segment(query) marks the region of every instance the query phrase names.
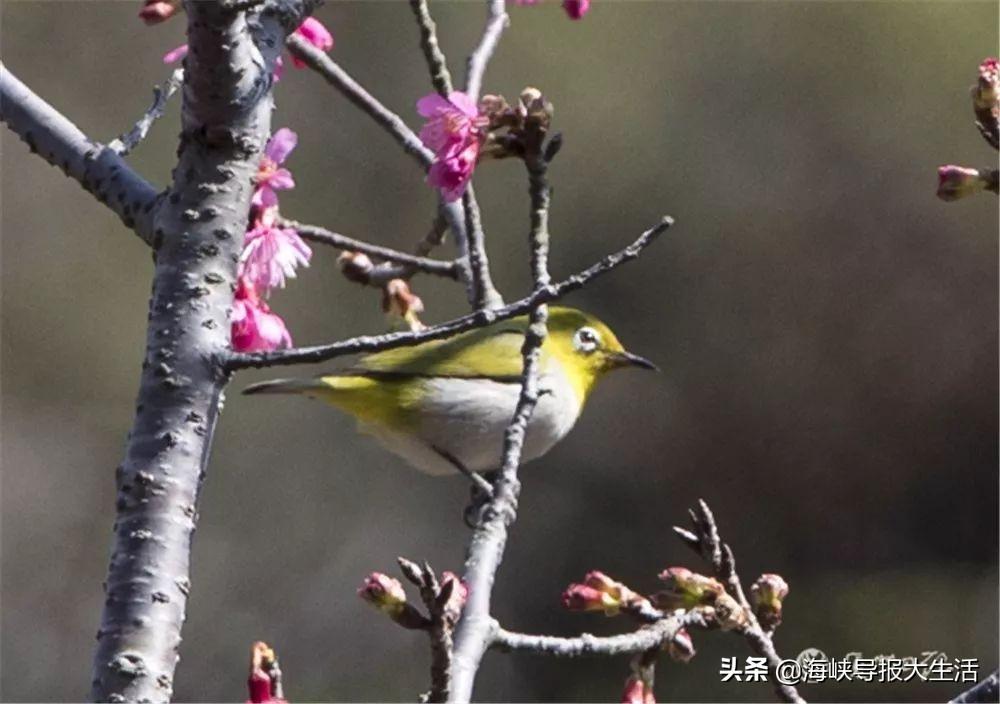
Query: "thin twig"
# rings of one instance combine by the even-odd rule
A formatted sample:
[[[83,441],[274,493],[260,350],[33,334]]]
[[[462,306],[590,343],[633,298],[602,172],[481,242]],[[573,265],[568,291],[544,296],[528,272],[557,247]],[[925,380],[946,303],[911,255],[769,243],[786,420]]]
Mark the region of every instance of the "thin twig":
[[[468,260],[471,276],[473,308],[497,309],[503,306],[503,299],[493,284],[489,268],[489,260],[485,248],[485,236],[482,228],[480,211],[471,183],[463,195],[462,200],[465,216],[465,231],[467,235],[468,253]]]
[[[612,656],[639,653],[654,648],[660,648],[672,641],[679,631],[686,627],[706,625],[703,616],[696,610],[667,617],[631,633],[605,637],[597,637],[590,634],[584,634],[573,638],[515,633],[499,627],[495,628],[491,647],[505,652],[516,651],[570,658],[585,656]]]
[[[426,0],[410,0],[410,6],[417,21],[421,37],[420,45],[428,65],[432,83],[439,94],[446,97],[452,92],[453,87],[445,56],[440,49],[436,33],[436,25],[430,14]]]
[[[154,244],[153,220],[158,198],[155,188],[130,167],[121,157],[108,147],[90,139],[68,119],[32,91],[0,63],[0,119],[27,144],[28,148],[78,182],[111,210],[148,245]]]
[[[457,615],[449,605],[454,590],[461,587],[453,580],[448,580],[441,584],[428,562],[420,565],[399,556],[397,560],[405,577],[419,589],[421,598],[429,614],[429,622],[426,628],[430,640],[431,652],[431,689],[421,698],[421,702],[443,702],[447,700],[450,691],[453,644],[452,636]]]
[[[330,231],[318,226],[309,225],[282,218],[277,223],[283,227],[295,229],[304,239],[330,246],[340,250],[357,251],[386,261],[404,265],[411,270],[452,279],[459,279],[459,266],[453,261],[443,261],[409,254],[385,247],[358,240]]]
[[[360,353],[367,353],[417,344],[421,342],[449,337],[466,331],[525,314],[540,303],[551,303],[584,286],[594,279],[639,256],[642,251],[673,224],[673,218],[664,217],[658,224],[646,231],[629,246],[604,258],[596,264],[557,283],[535,291],[528,296],[496,310],[482,310],[421,330],[361,336],[326,345],[253,353],[233,353],[226,359],[226,368],[231,371],[242,369],[324,362],[337,357]]]
[[[805,702],[794,686],[780,683],[776,675],[776,669],[782,660],[775,649],[772,638],[761,626],[751,605],[746,597],[736,569],[735,560],[731,548],[721,539],[713,513],[704,500],[699,500],[697,507],[690,512],[694,532],[675,527],[675,531],[687,545],[696,551],[711,565],[716,576],[725,586],[730,595],[737,600],[746,617],[746,622],[738,630],[756,654],[765,658],[768,664],[769,678],[778,697],[785,702]]]
[[[293,55],[301,60],[321,76],[353,104],[371,117],[391,135],[403,148],[405,152],[411,156],[426,170],[434,162],[434,155],[398,115],[387,108],[366,90],[324,52],[315,47],[298,34],[290,34],[286,40],[286,46]]]
[[[153,87],[154,99],[151,106],[130,130],[108,144],[108,148],[121,156],[127,155],[146,137],[154,122],[161,117],[165,111],[168,101],[183,83],[184,73],[182,67],[174,70],[161,89],[158,85]]]
[[[1000,671],[995,670],[992,674],[968,690],[967,690],[951,700],[949,704],[977,704],[989,702],[997,702],[1000,695]]]
[[[495,638],[497,626],[491,615],[492,590],[496,575],[502,561],[509,528],[516,519],[520,486],[518,472],[529,423],[540,398],[541,349],[547,335],[548,308],[543,302],[537,302],[530,308],[529,319],[522,348],[523,367],[521,389],[513,416],[505,431],[501,467],[481,521],[474,531],[469,546],[464,575],[470,596],[456,631],[452,673],[452,701],[467,702],[471,700],[476,674],[483,656]],[[548,186],[543,162],[538,172],[529,168],[531,200],[530,261],[534,294],[548,290],[552,284],[548,268],[549,234],[547,223]]]
[[[509,21],[506,11],[505,0],[486,0],[488,11],[487,21],[483,33],[477,46],[469,57],[467,63],[466,92],[474,101],[478,100],[480,93],[484,74],[487,66],[495,51],[501,36]]]

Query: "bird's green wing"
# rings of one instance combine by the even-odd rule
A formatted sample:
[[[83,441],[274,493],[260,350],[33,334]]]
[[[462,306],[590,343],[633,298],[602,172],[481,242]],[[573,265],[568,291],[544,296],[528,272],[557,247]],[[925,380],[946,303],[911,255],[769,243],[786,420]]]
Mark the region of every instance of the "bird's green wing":
[[[490,327],[474,330],[449,338],[431,341],[414,346],[397,348],[365,356],[348,373],[376,376],[412,376],[491,379],[499,381],[519,382],[522,372],[521,348],[524,340],[524,320],[513,319]]]

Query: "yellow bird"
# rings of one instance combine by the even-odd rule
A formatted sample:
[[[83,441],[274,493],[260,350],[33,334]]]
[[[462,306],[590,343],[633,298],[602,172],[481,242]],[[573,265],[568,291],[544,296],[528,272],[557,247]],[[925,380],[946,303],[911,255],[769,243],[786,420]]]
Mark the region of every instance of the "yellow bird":
[[[500,468],[504,432],[511,419],[519,396],[523,363],[521,353],[527,317],[519,317],[451,337],[363,356],[355,367],[310,379],[283,379],[254,384],[243,391],[247,394],[287,393],[304,395],[324,401],[356,417],[362,430],[376,437],[384,446],[421,471],[436,475],[464,472],[489,472]],[[545,454],[571,430],[597,380],[612,370],[632,365],[656,371],[655,364],[625,350],[612,331],[597,318],[579,310],[550,306],[547,337],[542,348],[539,383],[542,393],[528,427],[521,460],[529,461]]]

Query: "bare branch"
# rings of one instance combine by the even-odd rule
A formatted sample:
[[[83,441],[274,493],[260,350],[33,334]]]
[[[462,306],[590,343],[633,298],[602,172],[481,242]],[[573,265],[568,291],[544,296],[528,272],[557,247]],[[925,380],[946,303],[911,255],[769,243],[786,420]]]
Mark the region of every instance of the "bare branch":
[[[469,57],[467,63],[466,92],[473,100],[478,100],[481,90],[483,77],[487,66],[494,53],[500,38],[509,21],[506,11],[505,0],[486,0],[488,9],[488,15],[485,28],[477,46]]]
[[[78,182],[111,210],[149,246],[154,243],[153,218],[157,197],[155,189],[110,148],[91,140],[57,110],[34,93],[0,62],[0,119],[27,144],[30,150],[37,153],[50,164],[60,167],[66,175]]]
[[[501,467],[481,520],[470,541],[464,578],[470,595],[456,632],[452,671],[453,701],[466,702],[471,700],[476,674],[483,656],[495,637],[497,626],[491,615],[492,588],[505,551],[508,529],[516,519],[520,485],[518,474],[527,428],[540,397],[541,349],[547,335],[548,310],[542,301],[530,307],[528,324],[522,349],[523,367],[521,389],[513,416],[505,431]],[[549,290],[551,280],[548,268],[549,234],[547,227],[548,185],[545,176],[545,161],[538,160],[541,165],[536,169],[529,166],[532,213],[529,239],[531,247],[531,268],[534,293]]]
[[[555,284],[536,290],[530,295],[496,310],[482,310],[418,331],[410,331],[362,336],[326,345],[256,353],[234,353],[229,356],[226,366],[230,371],[249,368],[259,368],[307,363],[321,363],[337,357],[360,353],[367,353],[411,345],[430,340],[446,338],[466,331],[525,314],[540,303],[551,303],[584,286],[594,279],[639,256],[642,251],[673,224],[672,218],[664,217],[658,224],[646,231],[628,247],[607,256],[598,263]]]
[[[998,696],[1000,696],[1000,671],[995,670],[992,674],[968,690],[951,700],[949,704],[977,704],[998,701]]]
[[[496,309],[503,306],[503,299],[493,284],[489,269],[489,260],[485,248],[485,236],[482,228],[480,211],[471,183],[461,198],[465,215],[465,232],[467,236],[468,251],[467,253],[471,279],[472,298],[471,302],[474,308]]]
[[[737,600],[746,617],[746,621],[738,630],[756,654],[765,658],[768,664],[769,678],[778,697],[784,702],[805,702],[794,686],[781,684],[775,674],[781,658],[776,651],[771,636],[762,628],[752,607],[746,597],[736,569],[733,553],[729,545],[722,541],[713,515],[705,500],[699,500],[697,508],[690,511],[694,532],[676,528],[674,529],[685,543],[697,551],[712,567],[718,579],[722,581],[730,595]]]
[[[428,65],[430,72],[432,84],[440,95],[447,97],[453,90],[452,80],[447,65],[446,59],[439,46],[436,33],[436,26],[430,14],[427,0],[410,0],[410,6],[417,21],[421,36],[420,45]]]
[[[656,648],[660,648],[671,642],[681,629],[692,626],[706,626],[703,616],[696,610],[669,616],[631,633],[605,637],[596,637],[588,633],[572,638],[515,633],[496,626],[491,647],[506,652],[516,651],[570,658],[585,656],[613,656],[639,653]]]
[[[179,89],[183,82],[184,73],[182,67],[174,70],[162,89],[158,86],[154,86],[154,99],[152,105],[136,123],[131,130],[109,143],[108,148],[121,156],[125,156],[135,148],[147,135],[154,122],[162,116],[166,108],[167,103],[174,93]]]
[[[298,35],[292,33],[286,40],[286,45],[290,52],[314,70],[353,104],[367,114],[388,132],[403,148],[405,152],[416,160],[425,171],[434,162],[434,155],[400,117],[386,107],[372,95],[326,54]]]
[[[277,223],[281,226],[294,229],[305,239],[330,246],[339,250],[356,251],[404,266],[399,272],[399,278],[408,278],[407,273],[420,272],[458,280],[460,268],[455,262],[444,261],[413,255],[348,237],[317,226],[309,225],[282,218]]]

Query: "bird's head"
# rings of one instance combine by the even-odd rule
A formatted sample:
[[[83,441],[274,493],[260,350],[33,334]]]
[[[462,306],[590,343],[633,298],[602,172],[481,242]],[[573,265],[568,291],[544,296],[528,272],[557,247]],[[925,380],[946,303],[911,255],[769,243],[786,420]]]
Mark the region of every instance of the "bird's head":
[[[581,399],[585,399],[596,381],[609,371],[625,367],[637,367],[657,371],[657,367],[647,359],[627,351],[609,327],[594,316],[576,309],[561,307],[550,307],[548,326],[549,335],[545,344],[548,351],[556,358],[566,371],[571,382]]]

